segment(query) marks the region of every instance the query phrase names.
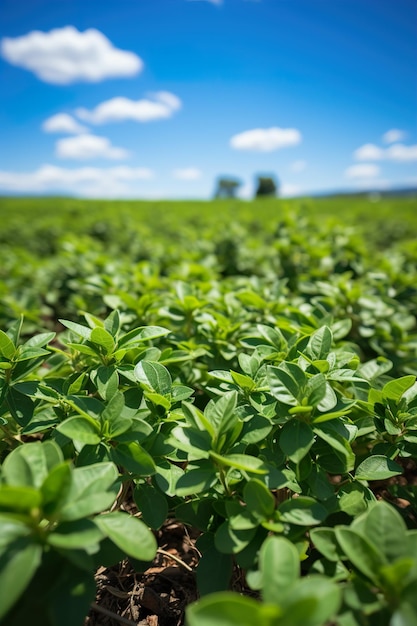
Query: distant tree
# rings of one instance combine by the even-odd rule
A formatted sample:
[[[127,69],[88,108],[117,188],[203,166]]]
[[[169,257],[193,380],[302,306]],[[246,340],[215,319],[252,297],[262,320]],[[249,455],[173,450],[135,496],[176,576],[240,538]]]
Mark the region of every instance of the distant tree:
[[[258,176],[257,181],[257,188],[255,194],[256,197],[273,196],[278,196],[278,184],[274,178],[270,176]]]
[[[236,197],[237,189],[243,184],[239,180],[232,178],[222,177],[217,180],[217,185],[214,197],[217,198],[232,198]]]

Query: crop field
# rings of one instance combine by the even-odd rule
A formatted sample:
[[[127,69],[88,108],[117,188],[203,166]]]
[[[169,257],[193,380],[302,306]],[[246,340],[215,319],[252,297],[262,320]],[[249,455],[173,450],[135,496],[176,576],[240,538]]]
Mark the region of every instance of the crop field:
[[[206,202],[77,200],[72,198],[2,198],[0,204],[0,623],[6,626],[117,626],[414,626],[417,622],[417,223],[416,198],[357,195],[306,199],[221,200]]]

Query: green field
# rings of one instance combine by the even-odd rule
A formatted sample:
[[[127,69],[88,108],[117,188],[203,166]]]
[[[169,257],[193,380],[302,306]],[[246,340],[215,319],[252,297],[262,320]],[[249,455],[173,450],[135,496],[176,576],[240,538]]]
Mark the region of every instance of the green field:
[[[129,622],[207,626],[411,626],[417,622],[417,317],[417,219],[415,198],[383,197],[373,200],[361,195],[322,198],[200,201],[102,201],[65,198],[4,198],[0,200],[0,589],[0,622],[12,626],[30,623],[35,612],[42,626],[92,626],[115,623],[120,616]]]

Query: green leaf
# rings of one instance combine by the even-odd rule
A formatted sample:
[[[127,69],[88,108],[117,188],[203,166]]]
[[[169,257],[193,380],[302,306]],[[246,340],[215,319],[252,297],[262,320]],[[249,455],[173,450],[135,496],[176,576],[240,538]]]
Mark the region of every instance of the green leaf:
[[[313,429],[316,435],[326,443],[328,448],[323,455],[321,448],[317,460],[318,464],[330,473],[334,474],[341,473],[346,473],[353,470],[355,461],[355,456],[348,440],[335,430],[331,428],[331,423],[319,425],[314,425]],[[335,458],[335,463],[332,458],[332,454]],[[325,454],[329,455],[327,460]]]
[[[27,486],[22,486],[0,485],[0,510],[24,512],[38,508],[41,503],[41,494],[37,489]]]
[[[166,442],[172,446],[188,453],[190,460],[194,460],[204,458],[208,458],[212,443],[210,436],[206,431],[196,431],[191,428],[176,426],[171,432],[170,436]]]
[[[407,376],[394,380],[393,380],[385,384],[382,390],[383,397],[387,399],[391,399],[397,401],[399,401],[404,393],[415,383],[416,377],[412,375]]]
[[[232,370],[230,372],[234,382],[242,389],[247,391],[251,391],[252,390],[256,387],[256,383],[249,376],[241,374]]]
[[[332,412],[332,409],[335,408],[338,402],[337,397],[332,387],[328,381],[326,381],[324,387],[324,393],[323,397],[317,405],[317,408],[320,412],[326,414],[317,417],[314,421],[318,423],[319,422],[327,421],[336,417],[347,414],[349,412],[349,408],[346,405],[346,408],[339,411]],[[354,402],[352,400],[352,405]]]
[[[112,463],[98,463],[83,467],[76,468],[73,472],[73,480],[70,495],[71,499],[76,499],[109,489],[118,477],[118,472],[116,466]]]
[[[117,547],[123,551],[129,556],[144,561],[150,561],[156,556],[157,544],[154,536],[144,523],[128,514],[120,512],[114,512],[95,517],[94,521],[98,528],[115,543]]]
[[[256,517],[251,514],[247,507],[241,507],[240,505],[237,514],[233,509],[229,511],[230,505],[229,503],[229,508],[226,503],[227,517],[229,526],[232,531],[249,530],[258,527],[260,522]]]
[[[220,398],[215,401],[211,400],[207,405],[203,415],[215,426],[218,438],[222,434],[232,430],[238,420],[238,418],[235,412],[237,403],[237,391],[231,391],[223,394]]]
[[[198,530],[207,531],[212,517],[214,513],[212,499],[206,498],[196,500],[188,500],[179,505],[175,510],[176,518],[177,519],[198,529]],[[208,538],[208,532],[203,537]]]
[[[300,395],[305,383],[305,375],[300,368],[300,378],[302,378],[301,384],[294,378],[292,374],[280,367],[269,366],[267,369],[267,377],[271,393],[273,397],[287,405],[295,406],[299,404],[298,398]],[[285,365],[294,365],[288,363]]]
[[[119,443],[116,447],[111,449],[110,455],[112,459],[116,464],[120,465],[130,472],[137,475],[150,476],[156,472],[156,466],[150,454],[137,442],[134,441],[129,443]]]
[[[195,392],[192,388],[182,385],[175,383],[172,388],[171,392],[172,398],[172,402],[180,402],[189,398]]]
[[[321,404],[325,398],[326,394],[328,395],[328,388],[326,384],[325,376],[321,373],[320,373],[313,376],[309,379],[305,388],[304,393],[307,398],[308,405],[314,406],[314,407],[323,405]],[[337,402],[337,398],[334,402],[333,396],[331,400],[326,402],[326,407],[328,403],[330,408],[333,408]],[[330,391],[332,392],[330,385],[329,387]],[[334,391],[333,394],[334,397]]]
[[[240,530],[232,529],[227,521],[224,521],[217,530],[215,536],[215,545],[217,550],[222,553],[229,554],[236,554],[242,551],[252,540],[256,533],[256,527],[248,529]]]
[[[378,585],[380,584],[379,572],[380,568],[387,564],[386,560],[382,554],[377,549],[377,548],[364,537],[353,529],[344,527],[336,527],[335,532],[337,540],[344,553],[356,568],[371,581]]]
[[[95,546],[103,539],[104,535],[102,531],[91,520],[85,519],[81,519],[73,522],[65,522],[56,527],[48,536],[47,543],[52,546],[57,548],[61,548],[65,550],[84,549]]]
[[[90,356],[97,357],[99,353],[99,352],[98,348],[92,348],[87,345],[83,344],[71,343],[69,342],[65,344],[70,348],[72,348],[79,352],[83,354],[86,354]]]
[[[142,485],[136,485],[134,492],[134,499],[139,511],[141,511],[143,520],[147,525],[156,530],[160,528],[167,518],[169,509],[166,497],[154,487],[152,485],[144,484]]]
[[[377,501],[371,490],[358,482],[353,482],[341,487],[338,492],[338,502],[340,509],[349,515],[354,516],[360,515],[360,514],[365,512],[373,502]]]
[[[76,441],[87,444],[94,445],[98,444],[101,440],[100,425],[93,418],[89,419],[81,415],[79,416],[74,416],[67,419],[65,421],[58,425],[57,430],[70,439]]]
[[[17,539],[25,536],[31,533],[31,528],[21,520],[15,518],[15,514],[0,513],[0,526],[1,530],[0,537],[0,553],[8,546],[6,545],[13,543]]]
[[[41,487],[42,501],[42,507],[46,515],[50,515],[56,512],[65,502],[70,489],[72,478],[71,470],[68,463],[65,462],[54,467],[45,479]]]
[[[188,606],[186,614],[186,626],[271,626],[272,622],[269,614],[265,616],[262,613],[261,605],[253,599],[227,592],[219,592],[208,596]],[[279,610],[275,609],[276,615],[279,615]]]
[[[310,531],[310,536],[315,546],[324,557],[329,560],[335,562],[340,561],[343,554],[342,550],[340,548],[336,538],[335,531],[333,528],[315,528]]]
[[[265,474],[269,472],[262,460],[249,455],[241,454],[220,455],[212,451],[210,451],[209,455],[217,464],[234,468],[240,470],[246,471],[250,473],[261,474]]]
[[[335,617],[338,613],[342,599],[341,589],[334,582],[323,576],[309,576],[301,579],[291,590],[291,593],[287,596],[286,609],[282,619],[282,625],[289,626],[323,626],[324,624],[333,623]]]
[[[88,381],[88,376],[87,372],[80,373],[82,374],[75,373],[75,375],[70,377],[70,378],[67,382],[69,383],[65,393],[68,395],[74,395],[82,393],[83,388],[84,384]]]
[[[101,397],[105,400],[109,401],[116,393],[118,389],[119,385],[119,376],[115,368],[111,366],[100,366],[97,370],[96,376],[94,382]]]
[[[87,327],[71,321],[60,319],[59,318],[59,322],[64,326],[80,336],[84,339],[89,340],[91,336],[91,329]]]
[[[246,484],[243,491],[244,500],[250,513],[258,519],[263,520],[270,518],[273,514],[275,510],[275,500],[272,494],[263,482],[257,479],[251,479]]]
[[[1,406],[7,393],[9,389],[9,386],[7,382],[4,378],[0,378],[0,406]],[[3,417],[1,417],[1,422],[4,426],[7,422],[7,420]],[[0,370],[4,365],[4,363],[0,363]]]
[[[8,338],[9,336],[15,345],[17,345],[19,340],[23,323],[23,315],[20,315],[19,319],[12,323],[9,328],[7,334]]]
[[[121,324],[119,311],[114,309],[104,321],[104,328],[113,336],[111,337],[116,337],[120,329]]]
[[[103,424],[107,421],[109,424],[109,434],[113,436],[120,434],[129,428],[131,421],[121,416],[125,406],[124,396],[122,392],[117,391],[107,403],[100,415],[100,420]]]
[[[56,333],[52,332],[47,333],[42,333],[35,335],[23,344],[23,347],[42,347],[46,345],[55,338]]]
[[[59,516],[62,521],[72,521],[87,517],[96,513],[100,513],[109,509],[116,499],[116,494],[109,492],[97,492],[85,497],[81,497],[75,501],[71,501],[68,497],[68,502],[60,511]]]
[[[312,334],[308,343],[305,351],[308,356],[312,359],[317,360],[325,359],[329,353],[331,349],[332,341],[332,333],[331,329],[327,326],[323,326],[316,331]]]
[[[58,583],[53,589],[53,593],[49,596],[48,609],[48,617],[52,616],[52,624],[59,624],[59,626],[74,626],[77,624],[82,624],[96,593],[96,584],[91,571],[83,571],[80,567],[74,566],[66,561]]]
[[[77,468],[73,470],[71,487],[68,496],[66,505],[60,510],[60,520],[70,521],[80,519],[87,516],[104,511],[111,506],[115,499],[116,494],[108,490],[113,484],[119,475],[116,466],[112,463],[105,463],[101,462],[84,467]]]
[[[15,361],[20,362],[25,361],[31,359],[36,359],[40,357],[46,356],[51,353],[42,348],[26,346],[27,345],[23,345],[18,347],[15,357]]]
[[[23,593],[33,577],[41,562],[42,550],[42,545],[35,543],[31,543],[29,539],[21,538],[12,543],[7,549],[0,554],[0,586],[2,601],[0,604],[0,619],[4,617],[11,608],[18,600]]]
[[[286,501],[279,506],[278,510],[280,514],[280,520],[297,525],[306,526],[310,526],[319,524],[325,520],[328,514],[327,509],[313,498],[304,496],[300,496]]]
[[[7,359],[12,359],[16,351],[16,349],[13,343],[9,337],[4,331],[0,330],[0,354]]]
[[[280,434],[279,445],[286,456],[295,463],[299,463],[307,454],[314,442],[314,433],[310,426],[304,422],[296,419],[292,419],[284,425]]]
[[[188,424],[189,425],[196,430],[205,431],[209,434],[211,439],[213,439],[215,435],[215,430],[214,426],[208,418],[198,409],[192,404],[188,402],[183,401],[181,405],[183,414]]]
[[[179,477],[175,487],[175,493],[177,496],[184,497],[195,494],[198,494],[209,490],[217,480],[217,477],[215,469],[211,463],[202,461],[201,463],[195,462],[188,466],[184,474]]]
[[[365,517],[364,532],[371,541],[384,556],[388,562],[392,562],[398,559],[410,556],[409,549],[407,545],[407,527],[401,515],[395,510],[393,506],[384,501],[380,501],[373,505]]]
[[[221,553],[216,549],[213,536],[209,534],[202,556],[199,561],[196,573],[197,585],[200,596],[203,596],[217,592],[227,590],[232,575],[233,567],[232,555]]]
[[[7,404],[13,417],[19,425],[25,427],[31,420],[34,414],[35,404],[28,396],[21,393],[14,387],[10,386],[8,390],[7,399]]]
[[[294,545],[286,537],[267,537],[262,545],[259,556],[259,565],[261,572],[261,583],[262,595],[264,602],[275,604],[281,604],[291,592],[291,589],[298,579],[300,574],[300,561],[298,551]]]
[[[115,343],[113,337],[108,331],[100,327],[96,327],[92,329],[90,337],[90,341],[96,345],[98,345],[103,348],[107,356],[113,353],[115,347]]]
[[[171,407],[171,401],[167,397],[162,395],[158,393],[153,393],[145,390],[144,394],[147,399],[153,404],[157,406],[162,406],[167,412]]]
[[[402,467],[387,457],[380,455],[372,455],[365,459],[357,468],[355,474],[356,479],[361,480],[383,480],[403,473]]]
[[[165,328],[157,326],[148,326],[134,329],[126,334],[119,340],[118,344],[118,348],[130,348],[135,345],[143,342],[164,336],[170,333],[171,331]]]
[[[10,485],[20,486],[25,485],[39,488],[51,469],[56,465],[63,461],[63,455],[61,450],[58,445],[51,441],[42,442],[36,442],[26,443],[13,450],[6,458],[2,467],[2,471],[5,481]]]
[[[146,361],[144,360],[138,363],[135,368],[135,375],[140,382],[150,386],[154,391],[163,396],[170,394],[172,386],[172,380],[169,371],[164,366],[157,362]]]

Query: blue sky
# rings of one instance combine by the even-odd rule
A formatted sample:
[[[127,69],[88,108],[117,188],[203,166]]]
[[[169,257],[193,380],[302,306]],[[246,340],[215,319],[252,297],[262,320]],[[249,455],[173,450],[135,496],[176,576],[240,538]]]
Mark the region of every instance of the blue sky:
[[[91,197],[210,198],[218,175],[229,175],[242,180],[241,197],[251,197],[256,174],[271,174],[280,181],[283,196],[338,189],[388,188],[417,185],[417,3],[413,0],[185,0],[20,0],[1,0],[1,23],[0,194],[64,193]]]

